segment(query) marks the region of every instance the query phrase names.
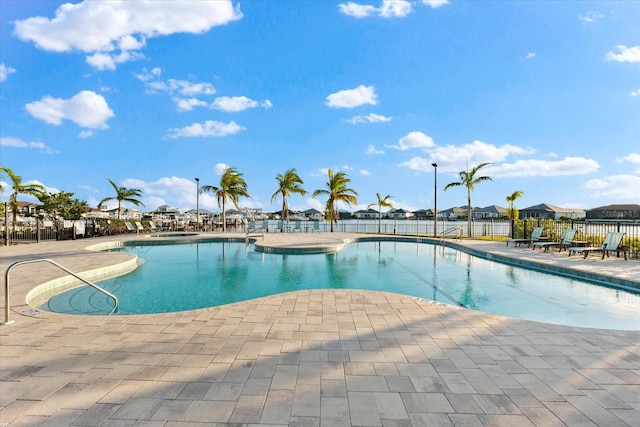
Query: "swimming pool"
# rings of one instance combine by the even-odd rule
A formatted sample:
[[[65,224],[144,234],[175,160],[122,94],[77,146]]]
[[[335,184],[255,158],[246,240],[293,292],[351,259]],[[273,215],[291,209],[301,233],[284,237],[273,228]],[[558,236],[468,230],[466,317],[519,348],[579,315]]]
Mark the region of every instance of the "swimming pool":
[[[452,248],[430,244],[392,241],[364,241],[351,244],[343,251],[332,254],[277,254],[257,252],[242,242],[204,241],[178,244],[157,244],[126,246],[122,250],[136,254],[146,261],[130,274],[100,282],[100,286],[118,296],[120,303],[117,314],[137,314],[182,311],[231,303],[289,291],[308,289],[362,289],[394,292],[496,314],[549,323],[600,328],[640,330],[640,295],[590,284],[585,282],[516,267],[472,256]],[[57,312],[73,314],[105,314],[112,308],[110,299],[88,287],[82,287],[54,296],[43,308]]]

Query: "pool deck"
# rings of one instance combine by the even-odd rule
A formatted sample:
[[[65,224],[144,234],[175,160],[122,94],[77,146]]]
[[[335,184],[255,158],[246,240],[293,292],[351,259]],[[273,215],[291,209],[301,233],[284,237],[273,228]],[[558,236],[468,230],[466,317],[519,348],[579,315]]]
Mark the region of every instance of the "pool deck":
[[[63,315],[32,310],[24,300],[29,289],[65,274],[44,263],[18,266],[11,274],[11,324],[0,325],[0,425],[111,426],[203,426],[207,425],[384,426],[640,426],[640,331],[614,331],[551,325],[493,315],[395,294],[355,290],[319,290],[294,292],[211,308],[168,314],[105,317]],[[18,259],[49,258],[77,272],[108,268],[131,259],[131,254],[86,251],[90,244],[146,238],[132,235],[0,247],[2,271]],[[567,256],[567,252],[544,252],[492,242],[460,242],[464,246],[519,262],[542,264],[640,283],[640,260],[631,259]],[[332,248],[363,235],[320,233],[270,233],[258,236],[257,244],[282,249]]]

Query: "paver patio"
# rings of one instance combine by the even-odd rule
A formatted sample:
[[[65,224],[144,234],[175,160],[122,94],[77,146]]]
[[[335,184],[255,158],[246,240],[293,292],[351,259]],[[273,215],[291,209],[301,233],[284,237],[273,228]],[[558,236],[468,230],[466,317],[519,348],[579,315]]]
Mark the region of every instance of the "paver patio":
[[[640,331],[612,331],[551,325],[498,316],[389,293],[354,290],[320,290],[292,292],[224,306],[177,313],[128,316],[69,316],[46,312],[32,317],[19,314],[29,308],[23,300],[29,288],[63,274],[42,263],[15,268],[11,281],[12,324],[0,326],[0,425],[122,426],[275,425],[323,426],[357,425],[368,426],[467,426],[490,425],[515,426],[640,426]],[[78,272],[127,260],[128,254],[83,251],[85,246],[114,237],[6,247],[0,248],[2,272],[17,259],[48,257]],[[640,283],[640,262],[636,260],[581,258],[508,247],[495,243],[467,243],[492,253],[620,277]],[[301,236],[264,236],[273,246],[310,243],[327,244],[349,236],[320,233]]]

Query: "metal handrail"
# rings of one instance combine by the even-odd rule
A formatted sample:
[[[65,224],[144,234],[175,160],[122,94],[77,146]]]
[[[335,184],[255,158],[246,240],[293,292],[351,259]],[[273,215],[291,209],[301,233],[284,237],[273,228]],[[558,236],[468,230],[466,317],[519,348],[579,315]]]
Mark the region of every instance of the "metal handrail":
[[[19,265],[40,262],[47,262],[56,266],[63,270],[67,273],[78,279],[102,293],[113,299],[114,303],[114,306],[109,315],[113,314],[117,310],[118,304],[118,300],[116,296],[93,283],[83,278],[67,268],[52,260],[48,259],[32,259],[28,260],[23,260],[15,262],[8,267],[5,273],[5,314],[4,312],[5,322],[2,324],[9,324],[13,322],[9,320],[10,306],[9,290],[10,288],[10,272]]]
[[[444,240],[444,236],[448,234],[458,234],[454,232],[460,231],[460,236],[461,236],[463,228],[464,227],[460,226],[458,227],[452,227],[443,231],[441,234],[441,239],[439,240],[443,241]]]

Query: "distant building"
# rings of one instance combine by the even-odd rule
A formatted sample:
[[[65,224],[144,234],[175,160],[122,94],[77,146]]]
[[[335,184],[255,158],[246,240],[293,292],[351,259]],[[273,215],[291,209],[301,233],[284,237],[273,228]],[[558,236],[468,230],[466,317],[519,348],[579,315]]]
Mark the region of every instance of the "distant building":
[[[573,209],[563,208],[547,204],[541,204],[522,209],[519,212],[519,219],[526,219],[530,218],[541,219],[547,219],[558,220],[562,218],[581,219],[585,218],[586,212],[581,209]]]
[[[614,204],[612,205],[603,206],[591,209],[586,211],[586,218],[589,219],[612,220],[640,220],[640,204]]]
[[[302,215],[312,220],[316,221],[320,221],[324,219],[324,213],[316,209],[312,208],[301,212]]]
[[[366,210],[359,210],[353,213],[353,217],[357,219],[378,219],[379,215],[379,212],[374,209],[370,208]]]
[[[457,220],[462,219],[467,217],[467,207],[466,206],[462,207],[454,207],[444,210],[438,211],[438,217],[447,220]]]
[[[433,209],[420,209],[413,212],[413,215],[416,220],[423,220],[428,218],[432,218],[434,217],[434,213]]]
[[[507,216],[507,209],[505,208],[494,205],[481,208],[476,208],[472,209],[471,215],[473,219],[495,219]]]
[[[395,209],[397,210],[392,210],[385,213],[384,216],[385,218],[394,219],[406,219],[411,218],[414,216],[413,212],[410,212],[403,209]]]

